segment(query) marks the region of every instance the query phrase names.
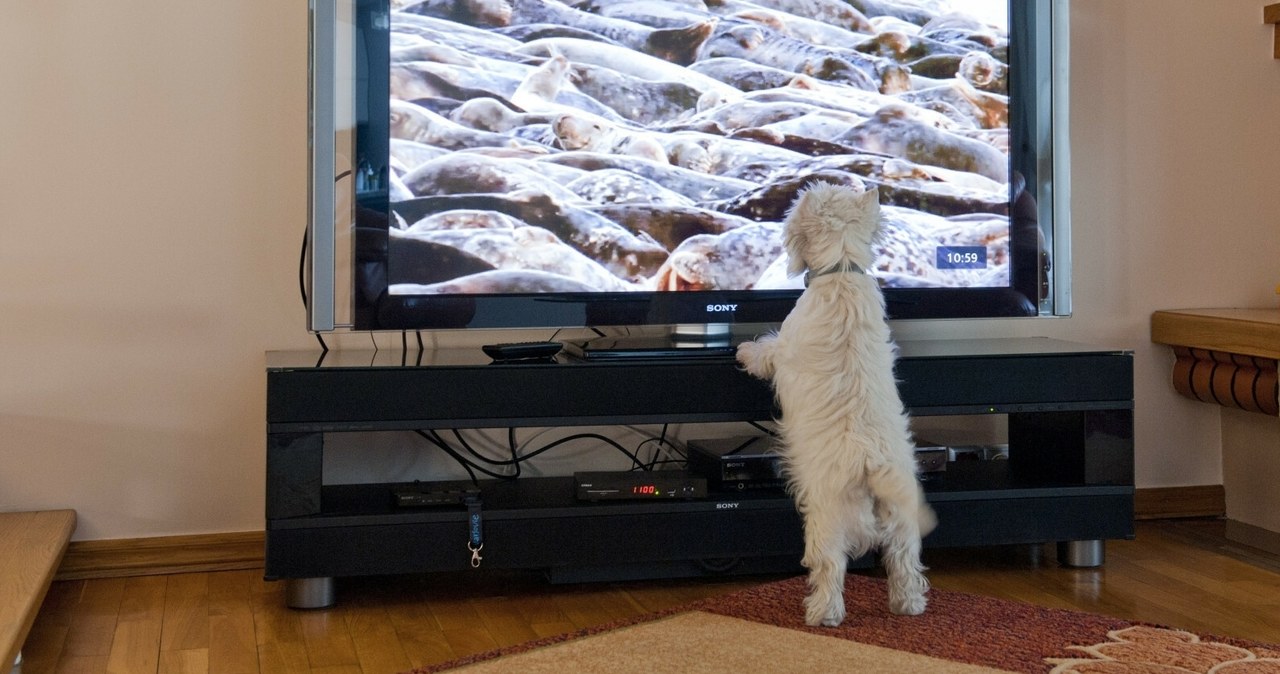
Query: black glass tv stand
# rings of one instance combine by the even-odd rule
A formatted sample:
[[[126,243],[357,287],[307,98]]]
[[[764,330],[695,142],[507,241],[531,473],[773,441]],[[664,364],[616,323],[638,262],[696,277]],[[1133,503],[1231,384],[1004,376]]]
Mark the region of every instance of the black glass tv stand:
[[[724,358],[581,360],[561,355],[555,362],[495,364],[476,347],[405,354],[387,351],[272,352],[267,355],[266,578],[288,581],[287,604],[302,609],[333,603],[334,578],[471,569],[467,507],[397,508],[390,497],[397,484],[328,484],[322,470],[326,434],[430,429],[576,426],[763,421],[775,415],[771,389]],[[1104,540],[1133,537],[1133,368],[1131,352],[1041,338],[902,342],[897,370],[901,397],[913,415],[1008,415],[1008,460],[956,464],[924,484],[940,523],[924,544],[939,547],[1058,543],[1061,563],[1091,567],[1103,563]],[[482,568],[541,569],[556,582],[797,571],[802,553],[801,523],[791,500],[782,493],[715,493],[703,500],[578,502],[569,477],[545,477],[482,485],[484,537]]]

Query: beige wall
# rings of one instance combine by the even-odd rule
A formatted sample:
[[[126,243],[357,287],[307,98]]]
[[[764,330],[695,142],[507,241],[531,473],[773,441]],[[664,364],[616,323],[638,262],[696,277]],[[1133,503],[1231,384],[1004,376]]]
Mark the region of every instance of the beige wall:
[[[0,509],[77,508],[80,540],[262,529],[264,350],[314,346],[305,331],[296,282],[297,258],[306,209],[306,1],[225,0],[205,3],[131,0],[107,3],[10,3],[0,24],[0,193],[4,201],[0,264]],[[1280,274],[1280,141],[1273,112],[1280,109],[1280,63],[1270,58],[1271,29],[1261,24],[1261,0],[1073,0],[1075,316],[1067,319],[897,325],[900,338],[1041,334],[1131,348],[1136,352],[1138,486],[1221,484],[1221,429],[1218,411],[1174,396],[1166,381],[1170,355],[1147,339],[1148,314],[1161,307],[1270,305]]]

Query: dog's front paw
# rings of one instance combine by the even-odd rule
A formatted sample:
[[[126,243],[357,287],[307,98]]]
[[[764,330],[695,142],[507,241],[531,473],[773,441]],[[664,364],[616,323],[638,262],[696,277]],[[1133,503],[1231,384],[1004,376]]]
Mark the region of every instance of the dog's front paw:
[[[757,341],[750,341],[739,344],[736,351],[736,360],[748,373],[760,378],[767,379],[772,376],[772,369],[769,364],[768,349],[765,345]]]

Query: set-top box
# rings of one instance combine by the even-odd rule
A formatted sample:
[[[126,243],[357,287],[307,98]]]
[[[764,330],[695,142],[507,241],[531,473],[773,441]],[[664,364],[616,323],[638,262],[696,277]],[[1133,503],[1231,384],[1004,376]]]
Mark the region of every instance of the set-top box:
[[[588,501],[615,500],[658,500],[704,498],[707,494],[707,482],[704,478],[691,476],[683,471],[624,471],[574,472],[577,499]]]

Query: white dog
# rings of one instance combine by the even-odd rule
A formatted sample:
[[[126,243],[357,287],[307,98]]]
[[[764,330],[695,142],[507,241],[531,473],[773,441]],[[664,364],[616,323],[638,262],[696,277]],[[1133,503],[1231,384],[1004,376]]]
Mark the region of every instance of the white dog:
[[[804,600],[808,625],[838,626],[845,617],[843,589],[848,560],[878,548],[887,571],[891,612],[916,615],[925,611],[928,585],[920,559],[921,538],[934,527],[935,519],[917,479],[913,442],[893,373],[896,352],[886,320],[884,298],[875,279],[862,272],[873,264],[871,245],[879,230],[878,192],[822,183],[812,185],[800,194],[785,218],[784,243],[792,276],[806,270],[806,289],[778,332],[738,346],[737,359],[753,376],[772,380],[782,416],[778,423],[788,484],[804,520],[805,551],[802,564],[808,569],[809,596]]]

